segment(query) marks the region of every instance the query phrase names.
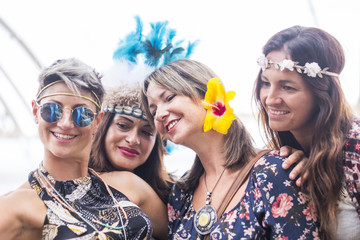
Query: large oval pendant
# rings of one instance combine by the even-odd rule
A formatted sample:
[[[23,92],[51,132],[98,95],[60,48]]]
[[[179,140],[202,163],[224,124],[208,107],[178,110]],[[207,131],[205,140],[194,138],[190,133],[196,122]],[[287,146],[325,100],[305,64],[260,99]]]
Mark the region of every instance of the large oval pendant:
[[[209,234],[211,231],[211,229],[216,221],[217,221],[217,217],[215,208],[210,205],[206,205],[202,207],[201,207],[194,217],[194,224],[196,231],[202,235],[204,235]]]

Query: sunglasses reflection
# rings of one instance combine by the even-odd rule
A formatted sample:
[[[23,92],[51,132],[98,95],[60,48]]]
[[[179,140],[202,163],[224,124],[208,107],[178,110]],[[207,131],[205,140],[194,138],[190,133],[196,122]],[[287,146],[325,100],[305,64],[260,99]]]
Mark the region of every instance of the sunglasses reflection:
[[[80,127],[85,127],[90,125],[94,119],[95,113],[90,109],[83,107],[78,107],[74,109],[68,108],[64,108],[58,104],[54,103],[46,103],[42,105],[39,105],[40,109],[40,114],[43,120],[49,123],[54,123],[60,120],[62,117],[64,110],[67,109],[71,110],[72,114],[72,119],[75,124]]]

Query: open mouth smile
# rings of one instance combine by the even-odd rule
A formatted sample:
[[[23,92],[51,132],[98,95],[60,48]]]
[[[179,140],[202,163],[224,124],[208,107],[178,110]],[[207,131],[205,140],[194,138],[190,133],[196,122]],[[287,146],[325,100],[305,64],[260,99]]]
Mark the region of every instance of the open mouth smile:
[[[73,135],[63,134],[59,133],[51,132],[55,138],[56,138],[61,141],[69,141],[75,138],[76,136],[77,135]]]
[[[284,115],[290,113],[290,111],[277,110],[269,109],[268,108],[268,113],[272,115]]]
[[[166,127],[166,129],[168,132],[172,132],[171,131],[174,127],[179,121],[178,119],[176,120],[171,121]]]

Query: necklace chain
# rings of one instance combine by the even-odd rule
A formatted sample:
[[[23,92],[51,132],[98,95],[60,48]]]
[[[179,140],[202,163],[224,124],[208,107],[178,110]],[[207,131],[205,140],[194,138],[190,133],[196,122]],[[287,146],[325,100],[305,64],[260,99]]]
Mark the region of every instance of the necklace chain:
[[[205,170],[204,176],[204,180],[207,193],[206,201],[206,205],[209,205],[211,202],[211,197],[212,193],[216,187],[222,176],[226,169],[225,167],[224,169],[221,173],[216,182],[212,190],[210,192],[208,189],[206,181],[206,172]]]
[[[58,202],[62,205],[66,204],[65,205],[65,207],[76,214],[91,227],[93,228],[95,232],[99,233],[99,231],[94,225],[72,206],[68,202],[55,188],[50,182],[56,183],[55,182],[55,181],[51,175],[45,176],[39,168],[43,169],[42,164],[38,169],[38,175],[42,177],[41,178],[45,180],[48,186],[49,185],[50,186],[52,190],[52,194]],[[121,229],[123,231],[125,239],[126,239],[126,232],[124,228],[125,225],[124,225],[119,208],[120,205],[120,207],[125,216],[126,220],[126,225],[128,221],[125,210],[121,207],[119,202],[116,199],[113,194],[111,190],[108,186],[103,180],[94,170],[90,169],[104,184],[109,194],[112,198],[116,206],[117,211],[119,215],[122,226],[120,227],[114,227],[107,224],[102,223],[94,219],[92,219],[92,221],[98,224],[108,228],[119,230]],[[54,196],[55,192],[57,196]],[[57,198],[59,197],[60,199]]]
[[[224,168],[211,191],[209,191],[207,186],[206,179],[206,171],[204,174],[204,180],[207,193],[205,204],[205,205],[198,210],[195,214],[194,219],[194,226],[197,232],[201,234],[202,235],[206,235],[210,233],[212,228],[217,220],[217,215],[216,211],[214,207],[210,205],[211,201],[211,195],[214,190],[219,182],[226,169],[227,168]]]

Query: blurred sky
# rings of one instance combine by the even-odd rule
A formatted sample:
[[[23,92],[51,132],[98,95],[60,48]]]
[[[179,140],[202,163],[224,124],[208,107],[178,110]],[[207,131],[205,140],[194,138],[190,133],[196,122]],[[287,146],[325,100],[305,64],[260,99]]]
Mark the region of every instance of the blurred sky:
[[[111,0],[96,1],[92,0],[64,0],[60,1],[46,0],[0,0],[0,17],[23,41],[35,55],[42,65],[46,66],[60,58],[77,57],[102,73],[113,65],[112,55],[119,40],[135,29],[134,15],[139,15],[144,23],[145,33],[149,22],[169,20],[169,27],[177,29],[177,39],[196,40],[200,41],[192,57],[208,65],[218,74],[224,83],[226,89],[236,91],[236,98],[230,102],[236,113],[244,118],[259,146],[257,125],[252,116],[252,105],[251,96],[253,83],[258,71],[256,60],[261,52],[261,48],[270,36],[283,29],[294,25],[313,26],[322,28],[336,37],[344,48],[347,60],[341,79],[346,98],[354,108],[357,103],[359,94],[360,66],[360,9],[358,0],[296,0],[259,0],[243,1],[184,0],[180,1],[164,0],[133,0],[129,1]],[[37,86],[37,76],[40,71],[4,28],[0,24],[0,65],[12,79],[23,98],[25,103],[21,102],[13,87],[0,73],[0,94],[9,106],[26,138],[0,138],[1,165],[6,166],[0,173],[12,175],[26,172],[41,160],[42,150],[38,143],[36,127],[30,112],[31,101],[36,94]],[[177,156],[188,159],[189,153],[183,150]],[[169,164],[172,171],[179,167],[175,164]],[[191,161],[181,165],[187,168]],[[6,128],[7,124],[0,126]]]

